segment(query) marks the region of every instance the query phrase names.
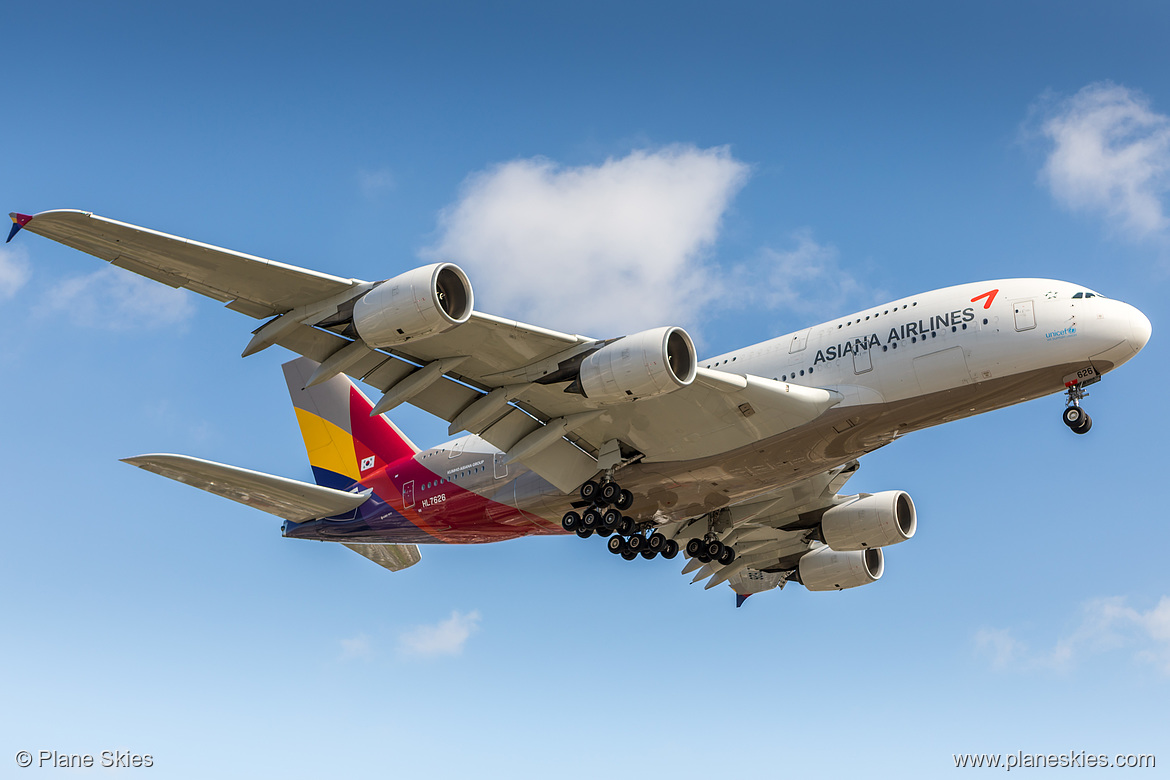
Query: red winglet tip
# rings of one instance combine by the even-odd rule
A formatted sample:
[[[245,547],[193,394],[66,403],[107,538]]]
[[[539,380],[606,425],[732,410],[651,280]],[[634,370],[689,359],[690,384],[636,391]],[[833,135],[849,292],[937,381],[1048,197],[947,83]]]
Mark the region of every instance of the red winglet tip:
[[[15,235],[34,217],[13,212],[9,214],[13,222],[13,225],[5,243],[10,242]]]

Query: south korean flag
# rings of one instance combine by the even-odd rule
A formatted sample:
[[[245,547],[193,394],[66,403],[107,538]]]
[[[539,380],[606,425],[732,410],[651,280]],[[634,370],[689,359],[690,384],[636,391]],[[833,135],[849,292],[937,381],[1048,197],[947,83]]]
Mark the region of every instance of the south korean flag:
[[[364,458],[361,462],[361,471],[365,471],[370,469],[374,467],[375,461],[375,456],[371,456]]]

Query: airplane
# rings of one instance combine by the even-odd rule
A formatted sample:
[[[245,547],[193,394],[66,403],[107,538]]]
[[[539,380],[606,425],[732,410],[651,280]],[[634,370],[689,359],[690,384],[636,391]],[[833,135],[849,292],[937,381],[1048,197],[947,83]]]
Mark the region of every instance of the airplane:
[[[1151,338],[1151,322],[1137,308],[1077,284],[1049,279],[1007,279],[961,284],[892,301],[701,361],[687,331],[670,325],[606,340],[563,333],[476,311],[470,278],[454,263],[432,263],[377,282],[347,279],[279,263],[75,210],[50,210],[32,216],[14,213],[10,241],[23,228],[164,284],[191,290],[263,323],[253,331],[243,357],[277,344],[302,356],[282,366],[316,485],[173,453],[125,458],[127,463],[276,515],[285,537],[338,542],[394,572],[419,562],[419,545],[495,542],[533,535],[602,536],[609,551],[628,560],[687,555],[683,572],[709,588],[726,582],[741,605],[748,596],[796,582],[813,591],[842,590],[876,582],[884,572],[883,548],[912,538],[918,525],[914,501],[902,490],[842,495],[840,490],[859,468],[858,458],[914,431],[1063,391],[1063,422],[1075,434],[1088,434],[1093,421],[1081,403],[1091,385],[1138,353]],[[421,451],[384,414],[406,402],[448,421],[452,441]],[[382,393],[373,403],[353,380]]]

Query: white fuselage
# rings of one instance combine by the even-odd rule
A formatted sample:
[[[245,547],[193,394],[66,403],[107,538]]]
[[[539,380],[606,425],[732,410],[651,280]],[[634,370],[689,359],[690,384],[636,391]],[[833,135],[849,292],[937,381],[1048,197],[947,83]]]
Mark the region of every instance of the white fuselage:
[[[664,513],[678,519],[748,500],[840,465],[912,431],[1064,390],[1067,383],[1106,373],[1134,356],[1150,337],[1150,322],[1138,309],[1071,283],[1042,279],[1007,279],[948,287],[873,307],[700,362],[702,368],[837,391],[844,399],[815,421],[742,450],[670,462],[636,463],[621,471],[621,483],[643,498],[634,509],[641,514]],[[484,484],[471,489],[552,520],[568,509],[573,499],[515,463],[507,480],[485,475]],[[497,450],[474,435],[436,449],[462,451],[462,458],[480,458]]]

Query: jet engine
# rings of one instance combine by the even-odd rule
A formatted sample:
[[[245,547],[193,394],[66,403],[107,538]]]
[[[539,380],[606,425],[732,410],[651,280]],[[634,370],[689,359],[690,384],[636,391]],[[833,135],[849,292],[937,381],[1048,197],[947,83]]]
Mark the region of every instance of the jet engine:
[[[697,356],[693,342],[685,330],[677,327],[661,327],[626,336],[589,355],[580,365],[579,384],[586,397],[594,400],[615,402],[657,396],[688,386],[696,376]]]
[[[886,546],[904,541],[912,537],[916,530],[916,511],[910,496],[902,491],[886,491],[875,494],[864,494],[856,500],[829,509],[822,517],[822,533],[824,541],[835,551],[853,551]]]
[[[798,564],[799,581],[810,591],[842,590],[872,583],[880,579],[884,570],[884,559],[882,549],[876,547],[855,551],[837,551],[825,545],[812,550],[801,557]]]
[[[466,275],[456,264],[439,263],[414,269],[381,283],[357,300],[353,309],[353,323],[362,340],[372,348],[386,347],[442,333],[469,320],[473,307],[473,291]]]

